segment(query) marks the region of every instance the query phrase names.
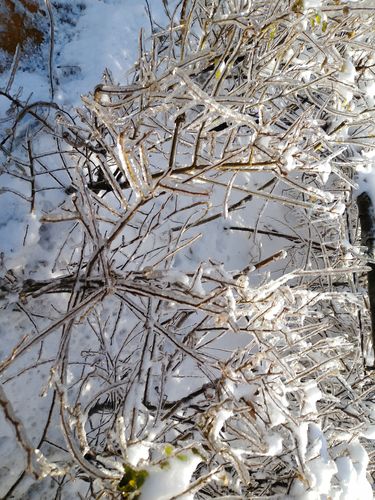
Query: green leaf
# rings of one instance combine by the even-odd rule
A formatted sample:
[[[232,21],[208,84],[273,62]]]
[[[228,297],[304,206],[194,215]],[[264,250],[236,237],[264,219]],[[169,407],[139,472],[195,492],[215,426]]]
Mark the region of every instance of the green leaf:
[[[139,491],[148,476],[148,472],[145,470],[138,470],[126,464],[124,467],[125,472],[117,487],[118,490],[122,492],[122,496],[126,498],[137,498],[133,494]]]
[[[270,27],[270,33],[269,35],[271,40],[273,40],[275,38],[277,30],[277,26],[276,24],[272,24]]]
[[[173,453],[174,449],[172,445],[168,444],[167,444],[164,449],[164,452],[167,457],[170,457]]]
[[[215,73],[215,78],[219,80],[224,71],[226,67],[226,63],[223,61],[222,61]]]
[[[181,461],[183,462],[187,462],[188,460],[188,456],[184,454],[179,454],[175,456],[177,457],[176,458]]]
[[[170,467],[170,462],[168,460],[164,460],[159,463],[161,464],[159,464],[161,469],[169,469]]]
[[[292,6],[292,11],[295,13],[302,13],[304,7],[304,3],[303,0],[295,0],[294,4]]]
[[[204,455],[200,452],[198,448],[195,447],[191,448],[191,450],[192,454],[199,457],[202,461],[206,461],[206,459]]]

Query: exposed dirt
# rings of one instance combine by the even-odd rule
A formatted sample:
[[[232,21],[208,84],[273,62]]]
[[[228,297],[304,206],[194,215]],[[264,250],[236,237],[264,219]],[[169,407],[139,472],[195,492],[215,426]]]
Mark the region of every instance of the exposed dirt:
[[[39,2],[35,0],[2,0],[0,10],[0,49],[2,49],[11,56],[14,54],[18,44],[22,48],[35,46],[41,44],[44,39],[44,35],[36,26],[41,16],[45,16],[45,12],[39,7]],[[0,62],[0,71],[3,69]]]

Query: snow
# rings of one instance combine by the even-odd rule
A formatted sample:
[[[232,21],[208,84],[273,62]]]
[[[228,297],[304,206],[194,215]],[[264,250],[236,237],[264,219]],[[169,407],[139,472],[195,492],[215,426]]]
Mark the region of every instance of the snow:
[[[322,398],[322,394],[317,385],[315,381],[311,381],[306,383],[303,387],[304,394],[303,403],[302,414],[306,415],[312,412],[316,412],[316,403]]]
[[[366,470],[368,462],[368,456],[363,446],[357,441],[353,441],[348,446],[347,451],[348,455],[337,458],[335,462],[338,471],[337,473],[342,489],[341,498],[347,499],[352,498],[358,500],[371,500],[373,497],[373,491],[371,486],[366,477]]]
[[[132,0],[116,1],[96,2],[88,2],[84,12],[78,17],[78,21],[74,29],[74,34],[71,40],[66,44],[58,31],[57,35],[56,58],[57,72],[62,73],[64,69],[72,66],[80,68],[78,77],[66,81],[57,88],[57,99],[60,104],[70,103],[73,99],[78,101],[80,95],[87,93],[88,89],[93,89],[100,81],[104,69],[109,67],[116,81],[124,81],[127,70],[132,63],[136,53],[138,39],[134,36],[140,28],[147,25],[147,18],[143,3]],[[159,11],[156,7],[155,14]]]
[[[268,445],[267,455],[271,456],[275,456],[279,455],[282,451],[283,447],[283,439],[281,435],[277,433],[273,432],[266,435],[266,441]]]
[[[101,80],[103,72],[108,67],[116,81],[126,82],[126,73],[137,57],[139,39],[138,32],[143,26],[145,39],[150,35],[150,27],[144,3],[133,0],[114,0],[82,1],[82,11],[74,0],[62,0],[62,10],[55,10],[55,35],[54,58],[55,101],[74,115],[74,107],[81,105],[81,95],[89,93]],[[4,192],[4,187],[10,187],[15,192],[23,192],[22,182],[15,178],[3,180],[0,196],[0,220],[1,262],[0,277],[4,277],[8,268],[20,275],[38,269],[38,278],[42,278],[53,254],[55,235],[67,234],[48,230],[40,221],[43,210],[58,202],[58,196],[51,191],[43,206],[36,206],[34,212],[30,214],[30,203],[9,192]],[[40,438],[51,401],[49,396],[41,400],[39,396],[42,375],[48,377],[48,372],[38,369],[40,376],[24,378],[22,383],[13,383],[7,386],[18,414],[26,415],[26,425],[36,443]],[[19,90],[17,97],[30,103],[50,100],[50,84],[47,70],[36,57],[34,63],[21,54],[20,69],[16,72],[11,91]],[[3,420],[1,414],[0,471],[1,482],[0,497],[16,481],[24,466],[23,452],[14,440],[13,431]],[[9,332],[10,336],[2,334],[1,354],[3,359],[8,348],[19,336],[14,312],[12,316],[13,327]],[[162,2],[153,2],[152,9],[155,21],[161,20],[163,11]],[[54,146],[47,136],[38,146],[45,150],[52,150]],[[137,454],[130,447],[129,456],[135,461],[145,456],[137,446]],[[0,101],[0,110],[3,116],[10,102],[2,95]],[[24,120],[18,126],[19,133],[29,134],[28,122]],[[6,71],[0,75],[0,88],[5,87],[10,73]],[[97,389],[88,383],[83,394],[88,396]],[[67,14],[68,22],[62,22],[60,15],[65,15],[64,7],[68,7]],[[42,48],[47,61],[48,45]],[[18,294],[14,294],[14,302],[18,301]],[[31,482],[25,481],[25,489]],[[40,176],[36,182],[42,184]],[[69,378],[74,375],[69,370]]]
[[[59,2],[61,11],[66,5],[74,13],[71,20],[65,24],[61,24],[58,12],[56,12],[54,53],[55,75],[57,82],[55,89],[57,102],[61,105],[79,105],[81,96],[92,90],[101,80],[103,72],[107,67],[111,72],[115,81],[125,82],[127,72],[137,57],[138,43],[138,33],[143,27],[145,37],[149,36],[150,26],[144,3],[134,0],[97,0],[83,1],[79,3],[71,0],[64,0]],[[13,84],[13,88],[23,87],[23,97],[32,94],[33,100],[49,100],[49,80],[46,72],[37,73],[31,68],[17,73]],[[156,23],[163,19],[163,10],[161,2],[155,1],[151,7],[153,16]],[[6,72],[1,78],[6,81],[8,76]]]
[[[320,9],[322,6],[322,0],[304,0],[303,5],[305,10],[310,9]]]
[[[338,74],[338,80],[344,84],[338,90],[341,95],[344,99],[343,105],[338,107],[346,108],[351,102],[354,94],[353,87],[355,83],[356,75],[356,71],[355,67],[353,63],[350,59],[346,59],[343,63],[341,68]]]
[[[227,420],[231,417],[233,412],[230,410],[222,409],[217,412],[215,416],[214,421],[212,432],[212,439],[217,440],[219,436],[219,434],[223,427],[226,421]]]
[[[357,186],[356,195],[358,196],[364,192],[367,192],[372,199],[374,205],[375,197],[375,149],[369,149],[361,153],[361,160],[358,164],[356,168],[356,179],[358,187]]]
[[[150,444],[143,442],[131,445],[126,448],[127,460],[131,465],[136,466],[138,465],[140,461],[147,461],[149,454],[150,448]]]
[[[177,496],[182,500],[194,500],[194,492],[183,494],[188,487],[193,473],[198,465],[202,460],[200,456],[190,451],[183,451],[173,457],[167,459],[161,466],[157,466],[147,469],[149,474],[142,488],[140,500],[168,500]]]
[[[366,470],[368,463],[368,456],[364,448],[358,440],[354,440],[345,447],[341,448],[340,457],[334,458],[332,451],[327,449],[327,443],[321,428],[314,423],[309,423],[308,441],[301,450],[302,454],[306,453],[306,465],[307,473],[305,482],[298,480],[294,481],[291,491],[292,496],[304,499],[316,498],[318,494],[320,499],[326,497],[343,500],[360,499],[369,500],[373,498],[373,492],[371,486],[366,477]],[[303,432],[305,434],[307,427],[305,426]]]
[[[339,73],[339,79],[344,82],[351,83],[349,84],[354,84],[357,72],[353,63],[350,59],[346,59],[343,63],[341,70]]]

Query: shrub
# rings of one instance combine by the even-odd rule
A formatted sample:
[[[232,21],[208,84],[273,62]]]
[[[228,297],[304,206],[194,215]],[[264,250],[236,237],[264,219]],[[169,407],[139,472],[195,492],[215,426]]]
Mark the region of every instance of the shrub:
[[[75,488],[86,497],[142,496],[142,488],[160,476],[169,485],[168,466],[185,480],[156,498],[177,498],[184,492],[202,499],[231,495],[236,498],[282,495],[352,495],[361,489],[361,498],[370,497],[372,488],[366,478],[368,440],[373,435],[372,384],[362,360],[370,355],[363,283],[366,261],[356,245],[356,213],[351,203],[355,169],[372,140],[372,60],[374,9],[331,2],[250,1],[183,0],[170,15],[170,26],[154,34],[148,50],[142,42],[130,85],[118,85],[108,72],[74,117],[58,109],[56,125],[42,115],[43,105],[25,106],[12,98],[17,113],[12,133],[2,145],[11,162],[4,168],[9,190],[29,202],[33,260],[21,251],[22,266],[7,269],[3,285],[5,306],[10,314],[28,316],[35,331],[9,351],[0,365],[7,385],[14,388],[26,374],[41,367],[50,375],[44,391],[53,394],[48,421],[36,454],[34,445],[17,436],[29,455],[29,467],[38,476],[62,476],[62,488]],[[38,133],[26,142],[25,158],[16,162],[10,147],[26,116],[52,130],[56,139]],[[64,451],[52,459],[51,443],[44,438],[58,418]],[[55,146],[54,162],[44,165],[43,155],[47,147]],[[8,415],[16,430],[22,428],[21,421]]]

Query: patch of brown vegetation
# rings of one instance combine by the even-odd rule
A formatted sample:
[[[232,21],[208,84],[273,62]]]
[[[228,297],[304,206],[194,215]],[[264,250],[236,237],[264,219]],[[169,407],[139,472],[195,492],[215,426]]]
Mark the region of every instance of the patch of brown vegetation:
[[[5,50],[8,54],[13,55],[18,45],[22,47],[27,43],[39,44],[43,42],[44,37],[43,33],[35,27],[35,22],[33,18],[38,12],[39,8],[37,3],[33,0],[5,0],[0,10],[0,49]],[[16,6],[21,6],[22,10]]]

